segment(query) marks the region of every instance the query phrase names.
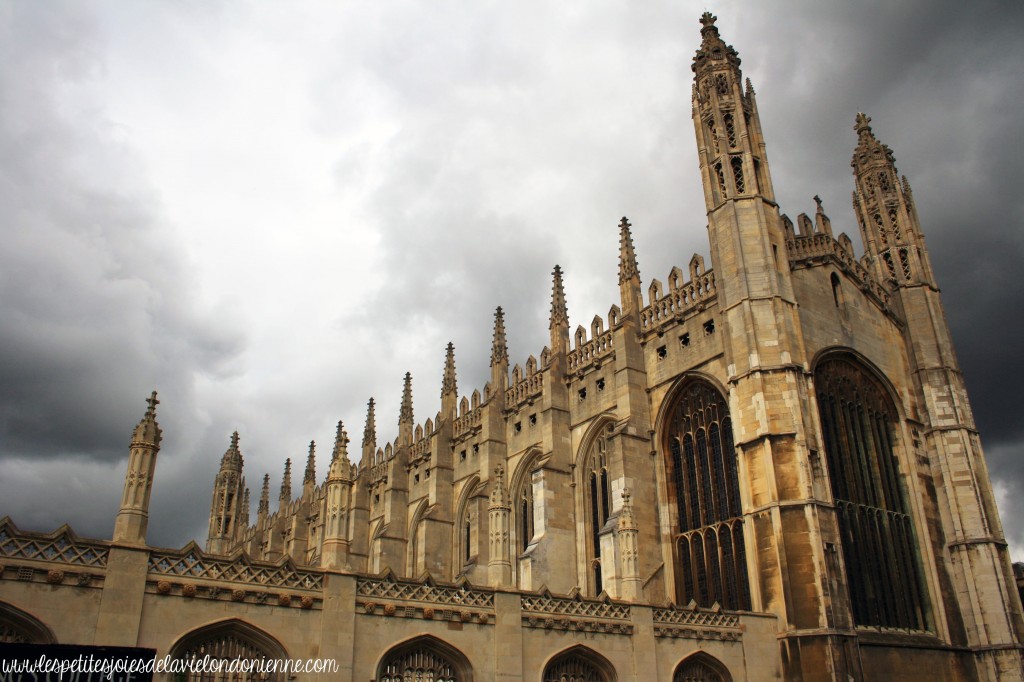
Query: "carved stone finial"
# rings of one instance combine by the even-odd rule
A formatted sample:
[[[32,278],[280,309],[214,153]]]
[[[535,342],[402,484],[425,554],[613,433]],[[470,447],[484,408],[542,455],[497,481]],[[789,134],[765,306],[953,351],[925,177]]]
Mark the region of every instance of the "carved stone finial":
[[[819,213],[823,213],[822,201],[818,195],[816,195],[812,198],[815,202],[817,207],[816,212]]]
[[[243,464],[243,459],[239,447],[239,434],[237,430],[232,433],[229,446],[222,457],[221,464],[221,469],[235,469],[240,470]]]
[[[869,124],[872,119],[862,112],[857,112],[854,129],[858,134],[869,133],[873,132]]]
[[[340,419],[337,424],[336,437],[332,460],[341,457],[347,457],[347,446],[350,440],[344,427],[343,423]]]
[[[705,29],[710,28],[715,28],[715,23],[718,18],[708,11],[705,11],[700,18],[699,21]]]
[[[159,445],[162,437],[162,432],[156,421],[156,405],[160,402],[157,398],[157,392],[153,391],[148,399],[146,399],[147,409],[143,417],[134,430],[132,440],[132,444],[142,444]]]
[[[146,416],[151,417],[155,417],[156,405],[161,402],[157,399],[157,392],[154,390],[151,395],[146,401],[148,405]]]
[[[509,504],[508,496],[504,481],[504,467],[499,463],[494,470],[495,477],[492,491],[490,497],[490,508],[507,508]]]

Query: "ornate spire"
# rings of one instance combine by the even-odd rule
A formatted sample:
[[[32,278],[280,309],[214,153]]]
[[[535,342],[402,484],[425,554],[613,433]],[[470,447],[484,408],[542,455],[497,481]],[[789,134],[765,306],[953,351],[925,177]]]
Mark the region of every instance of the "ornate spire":
[[[702,42],[693,60],[692,68],[694,72],[727,64],[739,72],[740,59],[736,50],[722,40],[715,22],[717,18],[709,12],[704,12],[699,21],[702,25],[701,33],[702,37]]]
[[[349,438],[341,420],[338,421],[336,432],[336,438],[332,458],[332,462],[341,459],[348,459],[347,446]]]
[[[348,458],[347,447],[349,440],[347,433],[344,428],[342,421],[338,421],[336,436],[331,465],[328,476],[328,480],[349,479],[351,472],[351,463]]]
[[[270,477],[268,473],[264,475],[262,490],[258,510],[258,515],[263,516],[269,514],[269,501]]]
[[[399,424],[413,424],[413,419],[412,389],[411,387],[411,373],[407,372],[404,378],[404,384],[399,419]]]
[[[280,490],[279,499],[282,509],[292,500],[291,481],[291,460],[286,458],[284,473]]]
[[[243,465],[243,458],[239,448],[239,434],[237,430],[232,433],[229,447],[222,456],[221,465],[221,469],[230,468],[240,470]]]
[[[502,362],[507,362],[508,358],[508,354],[504,323],[503,309],[498,305],[495,312],[495,319],[492,345],[491,366],[493,367]]]
[[[449,342],[446,348],[446,357],[442,385],[441,394],[442,398],[446,395],[457,395],[457,389],[455,365],[454,350],[453,344]]]
[[[153,391],[150,396],[146,401],[148,406],[144,415],[133,432],[132,443],[146,443],[154,445],[159,445],[162,437],[162,432],[156,420],[156,405],[160,403],[157,397],[157,392]]]
[[[634,278],[639,279],[639,271],[634,249],[630,228],[631,226],[627,218],[623,217],[619,225],[620,229],[619,281],[620,285]]]
[[[362,445],[364,449],[370,447],[371,449],[376,447],[375,411],[375,406],[374,399],[370,398],[368,402],[367,415],[364,430]]]
[[[311,483],[315,483],[316,472],[315,463],[315,441],[311,440],[309,446],[306,466],[304,474],[304,484]]]
[[[855,149],[851,166],[858,172],[868,165],[894,164],[894,157],[891,149],[886,145],[881,143],[875,136],[870,125],[872,119],[862,112],[858,112],[853,129],[858,133],[858,144]],[[871,164],[872,161],[883,162]]]
[[[568,326],[568,315],[566,302],[562,280],[562,272],[560,266],[556,265],[553,271],[553,286],[551,310],[549,328],[553,329],[560,325]]]

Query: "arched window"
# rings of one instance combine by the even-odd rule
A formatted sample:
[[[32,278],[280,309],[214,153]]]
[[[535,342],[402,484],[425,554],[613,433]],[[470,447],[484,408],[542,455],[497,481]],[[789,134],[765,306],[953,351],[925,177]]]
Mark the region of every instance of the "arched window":
[[[543,682],[615,682],[616,676],[613,668],[607,660],[589,648],[582,646],[576,646],[554,657],[545,667],[542,678]]]
[[[731,676],[723,664],[708,654],[700,652],[684,660],[677,668],[673,676],[673,682],[731,682]]]
[[[4,602],[0,602],[0,644],[56,644],[56,639],[51,630],[43,623],[30,614]]]
[[[432,636],[423,636],[396,646],[383,656],[378,667],[376,682],[408,682],[412,681],[449,682],[472,682],[472,671],[468,661],[464,655],[452,646]]]
[[[533,495],[532,476],[527,475],[517,496],[517,513],[519,544],[519,552],[525,552],[534,536],[534,516]]]
[[[222,672],[196,671],[183,673],[176,678],[176,682],[284,682],[285,674],[278,672],[262,672],[261,661],[285,660],[288,656],[284,649],[274,638],[255,627],[237,619],[232,619],[201,628],[186,635],[172,646],[170,654],[172,658],[184,660],[201,660],[208,656],[214,661],[250,661],[258,672],[241,672],[226,674]]]
[[[835,501],[854,617],[857,625],[925,629],[924,600],[911,519],[908,513],[895,449],[897,416],[891,400],[880,382],[848,357],[834,357],[821,362],[814,373],[821,425],[833,496]]]
[[[700,606],[709,607],[716,602],[728,609],[751,609],[747,572],[737,462],[727,404],[718,391],[704,381],[693,381],[684,387],[668,414],[665,438],[670,486],[674,497],[675,509],[677,602],[685,604],[692,600]]]
[[[591,594],[596,595],[600,594],[604,588],[603,584],[600,534],[609,517],[611,506],[611,492],[608,468],[608,437],[614,426],[609,424],[600,431],[594,440],[584,461],[583,474],[587,532],[587,557],[589,569],[589,585]]]

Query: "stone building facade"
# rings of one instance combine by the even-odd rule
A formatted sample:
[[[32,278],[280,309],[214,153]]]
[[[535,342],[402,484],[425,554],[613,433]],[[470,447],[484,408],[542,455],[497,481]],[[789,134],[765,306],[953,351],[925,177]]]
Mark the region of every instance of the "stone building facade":
[[[836,235],[822,207],[794,222],[778,211],[753,87],[741,77],[739,54],[721,39],[713,17],[705,12],[694,65],[693,118],[707,212],[712,269],[700,255],[643,289],[628,220],[619,223],[619,299],[604,317],[571,331],[559,267],[554,269],[549,346],[510,369],[501,308],[495,316],[489,383],[460,399],[452,345],[446,351],[438,415],[416,423],[410,376],[406,376],[397,438],[380,445],[372,399],[358,450],[340,422],[326,481],[316,482],[313,443],[297,497],[288,461],[274,512],[265,477],[253,520],[238,434],[233,435],[214,479],[207,545],[168,550],[146,546],[148,504],[160,442],[155,393],[132,439],[124,494],[112,541],[82,540],[66,527],[48,535],[21,531],[7,518],[0,522],[0,631],[6,640],[150,647],[179,658],[206,651],[246,657],[334,657],[341,671],[321,679],[390,680],[917,680],[1021,680],[1021,605],[980,445],[910,188],[863,114],[857,114],[853,203],[865,254],[858,259],[847,234]]]

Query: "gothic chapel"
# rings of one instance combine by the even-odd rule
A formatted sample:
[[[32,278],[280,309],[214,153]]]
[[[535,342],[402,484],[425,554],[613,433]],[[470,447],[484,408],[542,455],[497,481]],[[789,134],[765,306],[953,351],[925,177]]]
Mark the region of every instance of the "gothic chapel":
[[[149,498],[161,439],[154,395],[132,438],[124,493],[111,541],[79,539],[67,526],[49,534],[20,531],[8,517],[0,521],[0,635],[6,641],[151,647],[162,657],[334,658],[341,673],[295,679],[584,682],[649,681],[759,682],[773,680],[1022,680],[1022,612],[986,466],[909,183],[863,113],[856,115],[852,202],[865,254],[857,258],[849,235],[836,234],[819,201],[815,215],[780,215],[753,87],[741,75],[739,53],[720,38],[715,16],[705,12],[695,59],[692,114],[704,191],[712,269],[700,255],[643,288],[628,220],[619,223],[619,301],[587,327],[570,328],[560,268],[554,267],[549,346],[510,369],[501,307],[495,312],[489,383],[459,398],[454,349],[448,344],[441,383],[442,411],[420,423],[414,420],[411,377],[406,374],[395,439],[379,440],[373,399],[358,443],[339,422],[327,480],[316,481],[312,442],[299,489],[293,491],[289,460],[274,509],[267,476],[252,519],[239,435],[233,436],[215,474],[207,546],[167,550],[146,545]]]

